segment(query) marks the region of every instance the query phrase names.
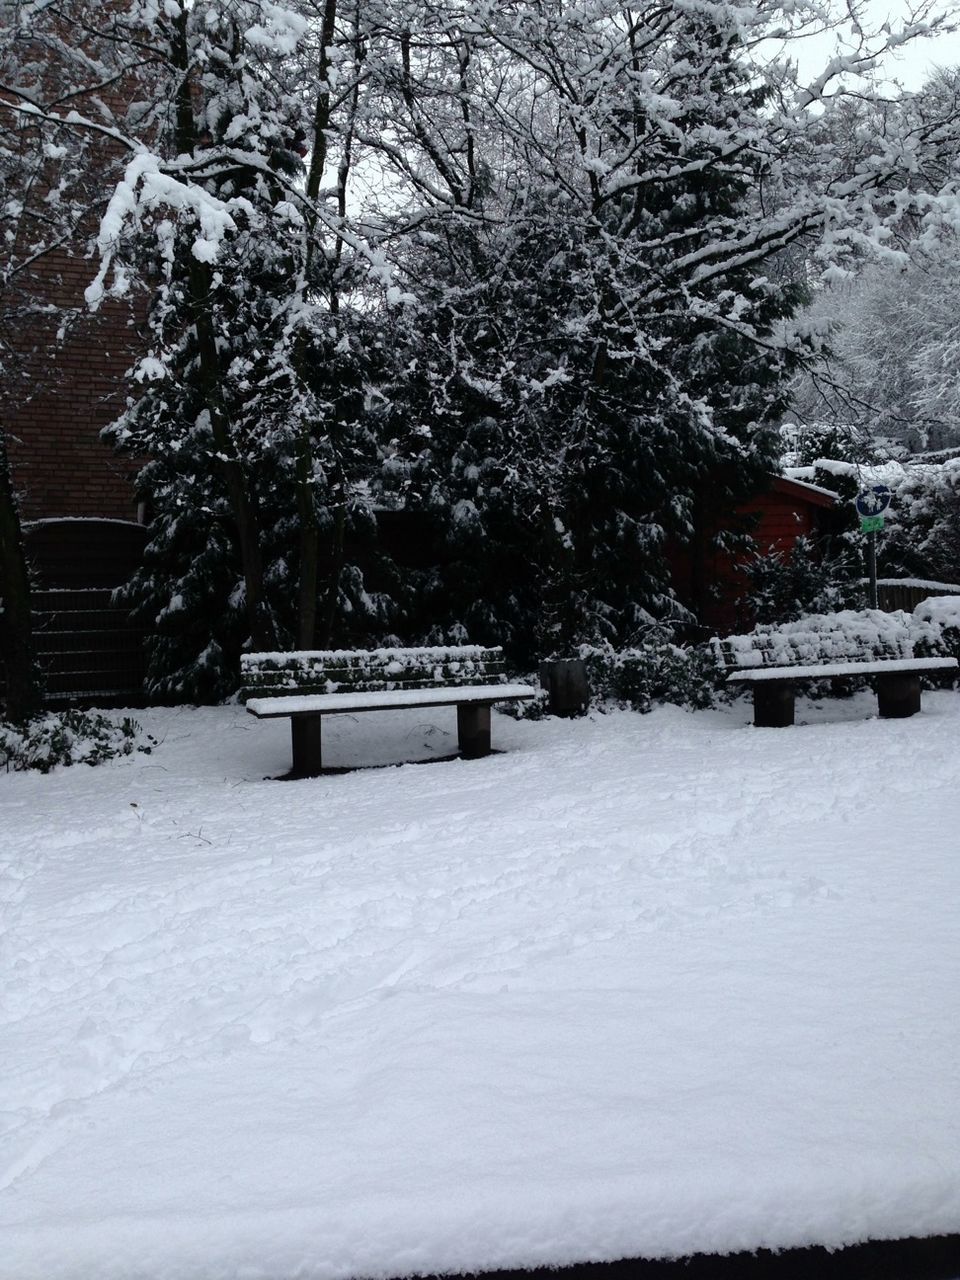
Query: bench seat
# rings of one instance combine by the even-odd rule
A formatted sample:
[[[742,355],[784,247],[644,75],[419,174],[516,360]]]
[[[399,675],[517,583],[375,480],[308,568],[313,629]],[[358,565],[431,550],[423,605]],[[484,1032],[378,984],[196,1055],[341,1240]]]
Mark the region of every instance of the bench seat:
[[[767,681],[788,680],[792,681],[836,677],[933,671],[957,669],[959,663],[953,658],[924,658],[863,661],[852,661],[792,666],[762,667],[735,672],[727,677],[727,683],[753,683]]]
[[[291,777],[311,777],[322,772],[321,728],[323,716],[408,708],[456,706],[460,755],[473,759],[491,752],[491,709],[494,703],[532,699],[537,693],[530,685],[507,681],[501,650],[470,646],[364,651],[315,651],[245,655],[242,661],[247,712],[260,719],[289,718],[291,723],[293,766]]]
[[[522,684],[504,684],[461,687],[412,689],[384,691],[281,696],[266,698],[251,698],[246,705],[247,711],[260,718],[266,718],[318,714],[339,714],[352,712],[481,703],[491,704],[500,701],[533,698],[537,693],[531,686]]]
[[[914,649],[938,644],[938,636],[928,627],[919,627],[906,615],[872,610],[813,616],[776,627],[758,627],[754,632],[710,641],[713,651],[729,685],[744,685],[753,689],[754,723],[756,727],[784,727],[794,724],[796,685],[803,681],[850,677],[871,677],[875,682],[880,718],[904,718],[920,712],[922,675],[958,670],[957,658],[941,656],[917,656]]]

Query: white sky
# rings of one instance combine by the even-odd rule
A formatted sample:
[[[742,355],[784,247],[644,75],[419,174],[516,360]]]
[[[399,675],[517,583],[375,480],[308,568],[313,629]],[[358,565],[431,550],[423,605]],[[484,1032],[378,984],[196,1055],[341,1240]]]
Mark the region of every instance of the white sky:
[[[960,66],[960,33],[954,32],[930,38],[918,39],[888,59],[887,73],[911,90],[919,89],[937,66]],[[799,63],[801,70],[815,73],[834,52],[836,35],[802,41],[792,46],[790,53]],[[872,0],[868,8],[871,17],[878,26],[888,19],[895,26],[901,24],[908,18],[911,7],[905,0]]]

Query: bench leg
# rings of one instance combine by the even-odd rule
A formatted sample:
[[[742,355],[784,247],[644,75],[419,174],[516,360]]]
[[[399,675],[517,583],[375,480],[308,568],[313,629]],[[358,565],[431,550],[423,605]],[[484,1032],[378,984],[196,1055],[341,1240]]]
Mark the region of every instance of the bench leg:
[[[321,715],[291,716],[293,767],[292,772],[294,777],[308,777],[320,775],[322,768],[321,737]]]
[[[877,677],[877,690],[879,714],[881,718],[906,718],[921,711],[921,686],[919,674],[906,672],[882,674]]]
[[[785,727],[793,725],[795,721],[795,690],[792,682],[769,681],[755,683],[753,696],[755,727]]]
[[[458,704],[457,709],[458,743],[461,755],[466,758],[477,758],[489,754],[491,749],[491,704]]]

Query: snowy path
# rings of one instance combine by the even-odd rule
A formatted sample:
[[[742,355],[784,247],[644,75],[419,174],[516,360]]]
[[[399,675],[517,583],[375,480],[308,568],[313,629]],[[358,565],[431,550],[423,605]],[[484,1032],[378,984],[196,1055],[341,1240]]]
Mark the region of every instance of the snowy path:
[[[746,726],[750,712],[619,714],[574,723],[496,721],[500,756],[283,783],[262,780],[288,767],[287,725],[255,722],[237,708],[145,712],[140,718],[163,742],[153,755],[49,776],[0,775],[0,961],[4,978],[0,1011],[0,1274],[5,1280],[342,1277],[862,1240],[960,1230],[960,928],[960,696],[928,693],[923,716],[904,723],[869,720],[872,698],[802,710],[809,725],[760,732]],[[330,763],[450,751],[456,715],[450,709],[330,720]]]

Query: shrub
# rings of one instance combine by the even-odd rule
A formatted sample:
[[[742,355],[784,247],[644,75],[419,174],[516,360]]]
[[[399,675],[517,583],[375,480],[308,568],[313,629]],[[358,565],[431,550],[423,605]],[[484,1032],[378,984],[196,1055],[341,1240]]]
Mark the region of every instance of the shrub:
[[[753,619],[762,626],[790,622],[809,614],[824,614],[862,606],[863,601],[862,572],[859,555],[850,546],[831,556],[822,556],[809,538],[799,537],[790,556],[775,552],[756,556],[744,566],[750,582],[745,602]]]
[[[917,655],[955,657],[960,661],[960,596],[932,596],[920,603],[915,609],[912,616],[915,627],[927,629],[932,633],[932,639],[925,638],[917,648]]]
[[[708,708],[716,704],[723,679],[717,660],[709,648],[680,646],[666,640],[653,640],[634,647],[618,650],[609,645],[602,646],[582,645],[578,653],[586,666],[592,703],[611,701],[648,713],[656,703],[666,702],[698,709]]]
[[[917,465],[909,467],[895,490],[891,513],[880,547],[883,574],[937,580],[949,583],[957,581],[960,558],[960,459],[951,459],[939,465]]]
[[[46,713],[20,726],[0,721],[0,767],[8,771],[22,771],[33,769],[46,773],[56,766],[84,763],[92,766],[116,757],[131,754],[135,751],[150,752],[156,741],[148,735],[141,736],[141,726],[128,716],[117,722],[101,714],[68,709],[62,712]]]

